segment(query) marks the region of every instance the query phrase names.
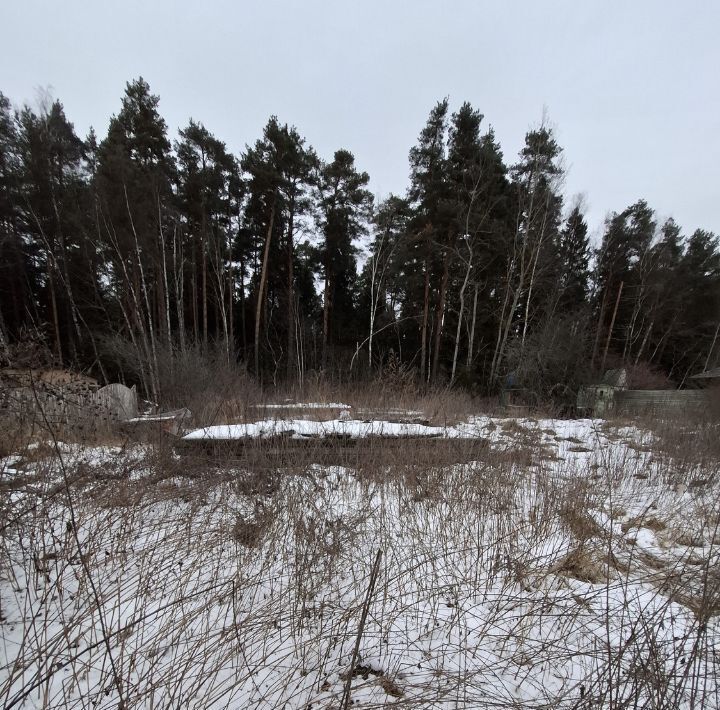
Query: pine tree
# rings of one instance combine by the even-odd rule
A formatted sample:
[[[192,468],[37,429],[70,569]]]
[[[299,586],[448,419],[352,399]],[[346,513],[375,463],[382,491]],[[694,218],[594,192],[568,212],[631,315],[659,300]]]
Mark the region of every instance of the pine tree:
[[[289,376],[297,361],[296,333],[301,314],[297,312],[296,277],[297,262],[295,237],[305,215],[309,213],[311,207],[310,190],[316,179],[317,159],[313,151],[295,129],[279,123],[276,117],[271,117],[265,128],[263,138],[245,152],[242,163],[244,171],[249,174],[248,195],[244,216],[246,237],[257,245],[257,253],[263,252],[256,271],[255,332],[254,343],[256,371],[260,372],[261,326],[264,319],[265,341],[274,360],[274,371],[279,367],[280,354],[286,345],[286,371]],[[276,333],[270,338],[270,317],[274,311],[278,313]]]
[[[397,316],[399,307],[401,303],[407,263],[404,254],[409,235],[409,222],[412,217],[412,211],[407,200],[390,194],[378,207],[373,220],[374,236],[369,255],[360,277],[360,310],[362,321],[368,323],[368,335],[365,341],[368,347],[368,371],[372,372],[375,358],[382,361],[382,355],[376,345],[379,341],[388,348],[393,338],[400,352],[402,349],[400,325]],[[394,334],[386,330],[392,325],[396,326]]]
[[[106,260],[110,265],[113,299],[121,315],[123,330],[133,342],[140,374],[147,393],[156,399],[159,391],[159,347],[162,342],[172,347],[172,331],[170,301],[170,240],[167,235],[172,232],[175,221],[172,186],[175,181],[175,167],[165,122],[158,112],[159,97],[151,93],[148,83],[141,78],[127,84],[120,112],[111,119],[108,134],[98,148],[95,191]]]
[[[480,127],[483,116],[467,102],[453,115],[449,138],[447,169],[452,215],[444,252],[442,279],[435,329],[435,340],[433,360],[433,380],[436,376],[440,358],[440,349],[446,306],[449,276],[454,261],[460,267],[455,278],[459,301],[450,381],[454,382],[456,374],[463,320],[465,312],[467,290],[474,265],[477,237],[487,215],[488,204],[483,204],[487,185],[483,161],[483,148]]]
[[[305,225],[305,219],[311,212],[313,205],[313,198],[310,189],[316,185],[318,179],[319,161],[314,151],[299,134],[295,128],[286,129],[285,139],[286,145],[282,167],[283,180],[280,187],[286,214],[285,222],[286,226],[284,242],[286,287],[285,301],[287,345],[286,375],[289,381],[297,369],[298,378],[302,380],[302,342],[297,342],[297,336],[302,334],[301,324],[303,313],[301,306],[308,296],[307,281],[307,261],[298,261],[296,254],[296,235]]]
[[[610,346],[615,342],[615,352],[626,358],[638,334],[638,318],[641,314],[647,293],[648,276],[650,272],[650,248],[655,232],[656,225],[653,212],[643,199],[618,214],[613,214],[607,222],[602,244],[597,254],[597,269],[599,308],[598,324],[592,361],[597,359],[601,338],[605,341],[599,368],[603,369]]]
[[[677,335],[676,353],[671,366],[677,380],[681,382],[694,371],[700,372],[715,366],[718,360],[718,336],[720,329],[720,242],[717,236],[705,230],[698,229],[689,237],[686,250],[679,267],[683,286],[683,316]]]
[[[581,210],[580,204],[576,204],[571,211],[560,234],[558,248],[558,294],[557,311],[562,314],[574,311],[582,307],[586,302],[588,296],[589,282],[589,267],[590,251],[588,235],[588,227]]]
[[[233,244],[237,231],[242,190],[237,160],[227,152],[225,144],[218,140],[202,125],[191,120],[188,126],[179,132],[181,140],[176,144],[178,164],[178,190],[179,204],[187,237],[187,249],[191,255],[190,260],[191,311],[195,340],[207,347],[210,333],[224,342],[228,359],[234,351],[234,278],[231,264]],[[183,275],[178,275],[178,265],[174,263],[172,271],[175,277],[178,306],[183,304],[183,294],[179,293]],[[183,340],[185,314],[183,306],[178,308],[178,328]],[[182,253],[184,246],[182,241],[179,246]]]
[[[420,267],[412,276],[409,293],[410,297],[406,302],[406,312],[422,312],[420,323],[420,380],[424,383],[431,373],[428,364],[430,330],[431,288],[439,279],[438,254],[437,246],[446,235],[450,218],[449,189],[447,174],[447,126],[449,103],[447,98],[437,103],[432,110],[415,146],[409,152],[410,172],[410,185],[407,197],[415,212],[415,216],[410,227],[415,236],[413,261]]]
[[[24,327],[28,325],[28,314],[36,313],[37,276],[33,267],[31,245],[23,239],[19,223],[21,194],[21,164],[19,139],[11,105],[9,99],[0,93],[0,357],[7,357],[9,343],[20,337]]]
[[[334,155],[333,161],[322,166],[319,183],[319,217],[323,240],[321,249],[324,279],[323,306],[322,368],[326,370],[330,345],[353,343],[356,334],[353,329],[355,317],[356,248],[354,242],[366,231],[365,222],[369,219],[373,196],[366,188],[370,178],[366,172],[357,172],[353,154],[346,150],[337,150]]]
[[[650,362],[663,353],[668,338],[674,331],[683,310],[682,286],[680,271],[684,248],[680,227],[670,218],[661,227],[659,241],[650,248],[649,259],[649,273],[646,280],[646,295],[642,316],[642,337],[634,357],[634,364],[645,358]]]
[[[583,370],[593,337],[591,365],[604,367],[608,357],[628,365],[649,364],[680,384],[692,373],[720,362],[720,255],[716,236],[698,229],[687,241],[671,218],[657,230],[655,213],[641,200],[607,219],[602,243],[591,271],[587,224],[577,203],[561,221],[561,150],[547,125],[528,132],[518,162],[509,172],[492,130],[481,133],[483,116],[467,102],[450,116],[448,100],[437,103],[410,154],[410,183],[406,200],[391,195],[374,213],[369,257],[358,279],[357,246],[372,217],[367,175],[357,170],[352,154],[342,149],[325,165],[296,130],[271,117],[260,140],[247,149],[240,163],[201,123],[191,120],[172,149],[157,99],[142,78],[128,83],[120,110],[100,143],[93,132],[82,142],[58,101],[16,111],[0,94],[0,360],[11,361],[30,328],[58,364],[106,369],[142,383],[149,397],[158,398],[181,350],[222,340],[231,361],[238,342],[245,357],[253,350],[256,375],[302,381],[307,367],[325,367],[345,347],[354,361],[367,345],[369,374],[393,352],[393,362],[419,366],[421,382],[438,381],[446,370],[452,383],[495,390],[504,373],[513,372],[538,394],[569,402],[567,392],[589,376]],[[322,298],[316,290],[318,275],[324,282]]]
[[[491,386],[496,383],[503,368],[512,330],[515,325],[518,338],[514,368],[522,368],[525,343],[534,314],[546,312],[550,294],[553,290],[562,199],[557,188],[563,171],[559,161],[562,150],[555,140],[552,130],[544,125],[527,133],[519,161],[512,169],[516,200],[516,226],[506,261],[507,265],[503,301],[490,375]]]
[[[49,106],[42,107],[39,115],[26,106],[18,116],[22,200],[19,206],[20,223],[28,243],[32,244],[42,276],[42,296],[38,292],[40,313],[49,322],[56,360],[61,364],[67,360],[77,362],[78,348],[88,334],[82,326],[83,318],[78,302],[78,291],[94,291],[94,277],[84,260],[83,205],[88,190],[84,172],[84,146],[66,117],[61,102],[55,101]]]
[[[480,212],[473,249],[474,264],[471,279],[473,287],[473,299],[465,369],[473,380],[480,372],[469,373],[475,362],[475,352],[492,352],[495,335],[499,328],[504,280],[507,268],[508,252],[507,247],[516,229],[514,201],[507,175],[508,171],[499,145],[495,139],[494,131],[491,127],[481,140],[481,159],[482,177],[479,195],[477,200]]]

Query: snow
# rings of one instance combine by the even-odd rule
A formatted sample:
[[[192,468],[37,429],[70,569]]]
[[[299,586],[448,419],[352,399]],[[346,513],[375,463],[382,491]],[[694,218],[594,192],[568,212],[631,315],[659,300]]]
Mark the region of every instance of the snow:
[[[270,403],[253,405],[254,408],[263,409],[300,409],[304,410],[323,409],[335,409],[348,410],[352,408],[351,406],[343,403],[333,403],[311,402],[307,403],[289,402],[284,403]]]
[[[119,700],[99,625],[102,615],[128,707],[239,708],[338,708],[376,551],[382,549],[380,573],[370,604],[352,689],[353,707],[377,707],[395,703],[407,707],[583,707],[582,698],[598,706],[719,708],[715,651],[720,640],[717,617],[699,620],[690,600],[702,597],[704,572],[720,562],[714,545],[690,547],[717,498],[717,491],[677,485],[680,465],[687,481],[701,476],[695,465],[666,459],[647,449],[653,435],[636,427],[613,427],[599,420],[520,419],[480,416],[446,428],[391,422],[280,420],[210,427],[190,433],[189,439],[349,436],[484,438],[492,448],[486,460],[400,473],[357,471],[346,467],[313,465],[300,472],[259,472],[225,467],[209,475],[192,459],[173,458],[169,469],[158,468],[152,448],[60,445],[65,468],[96,482],[78,487],[73,502],[81,548],[100,598],[96,598],[81,565],[65,495],[42,496],[63,480],[57,462],[14,456],[0,461],[1,480],[40,473],[48,478],[15,488],[2,502],[5,519],[21,521],[5,532],[0,582],[0,705],[20,707],[117,708]],[[573,528],[580,523],[590,530],[581,545]],[[524,447],[536,453],[527,462],[514,456]],[[272,483],[268,493],[255,493],[258,480]]]
[[[418,423],[381,420],[355,420],[342,418],[324,421],[301,419],[269,419],[251,423],[217,425],[203,428],[190,432],[184,436],[184,440],[233,440],[287,436],[294,439],[338,437],[357,439],[372,437],[398,438],[406,437],[461,438],[486,438],[494,442],[513,442],[514,434],[503,431],[501,424],[511,422],[543,437],[546,443],[556,443],[557,438],[584,437],[584,439],[602,436],[595,431],[599,420],[515,420],[484,417],[475,417],[466,422],[452,426],[431,426]],[[561,451],[568,454],[567,447],[561,446]],[[552,436],[546,434],[552,427]]]
[[[127,423],[135,423],[150,422],[167,421],[176,419],[182,415],[177,412],[171,412],[171,413],[144,415],[124,420]]]
[[[264,438],[286,435],[294,439],[338,437],[357,439],[371,437],[441,437],[450,435],[453,431],[442,427],[431,427],[418,424],[383,421],[363,421],[336,419],[327,421],[295,420],[275,419],[243,424],[218,425],[195,430],[184,436],[184,440],[226,440]]]

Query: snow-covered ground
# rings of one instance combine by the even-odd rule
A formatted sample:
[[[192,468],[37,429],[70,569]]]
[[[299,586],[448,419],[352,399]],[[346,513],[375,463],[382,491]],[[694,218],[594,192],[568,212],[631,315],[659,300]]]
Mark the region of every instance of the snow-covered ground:
[[[441,437],[455,435],[457,430],[410,423],[382,421],[333,420],[321,421],[298,419],[292,420],[276,419],[249,423],[211,426],[189,432],[184,436],[184,440],[230,440],[267,438],[284,435],[294,439],[343,437],[355,439],[373,437]]]
[[[489,441],[472,463],[424,466],[409,440],[407,465],[360,471],[334,466],[282,471],[207,470],[199,462],[140,448],[61,446],[62,462],[73,494],[67,498],[59,458],[13,457],[1,463],[4,550],[0,566],[0,703],[4,707],[158,708],[337,708],[350,670],[353,707],[474,708],[486,707],[569,708],[612,707],[719,708],[717,666],[720,589],[715,533],[720,520],[714,468],[663,454],[653,433],[592,420],[476,418],[453,427],[432,427],[428,435]],[[283,426],[301,436],[320,432],[420,436],[414,425],[338,420],[319,424],[296,420],[257,423],[219,432],[224,436],[266,436]],[[354,669],[350,666],[366,597],[369,607]],[[369,591],[371,569],[378,549],[382,552],[378,580]]]
[[[333,402],[329,403],[319,402],[295,402],[289,401],[280,403],[267,403],[254,405],[254,408],[261,409],[277,409],[300,410],[314,410],[321,409],[348,410],[352,408],[348,404]]]
[[[512,442],[512,438],[495,421],[515,422],[528,433],[538,432],[541,437],[551,426],[554,440],[572,435],[591,436],[595,431],[601,420],[534,420],[528,419],[496,420],[490,417],[471,417],[468,422],[447,426],[431,426],[408,421],[364,420],[348,418],[321,421],[306,419],[270,419],[246,423],[215,425],[190,431],[183,437],[186,441],[201,440],[233,440],[270,438],[280,436],[300,440],[308,438],[331,438],[336,437],[358,439],[375,437],[396,438],[416,438],[420,437],[441,438],[485,438],[490,440]]]

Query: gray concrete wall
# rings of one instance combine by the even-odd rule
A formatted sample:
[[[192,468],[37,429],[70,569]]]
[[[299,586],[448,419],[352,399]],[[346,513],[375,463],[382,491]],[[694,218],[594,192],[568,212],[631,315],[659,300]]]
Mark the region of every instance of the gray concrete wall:
[[[646,414],[659,415],[667,414],[669,415],[680,414],[684,412],[698,412],[708,404],[708,393],[704,390],[626,390],[615,393],[615,412],[631,415],[642,415]]]

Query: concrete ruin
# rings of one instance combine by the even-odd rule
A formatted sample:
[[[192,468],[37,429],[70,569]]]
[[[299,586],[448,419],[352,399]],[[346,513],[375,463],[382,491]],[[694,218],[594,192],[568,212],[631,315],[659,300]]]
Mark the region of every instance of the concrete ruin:
[[[138,415],[138,400],[135,387],[129,388],[117,382],[103,387],[92,377],[66,370],[35,370],[5,369],[0,371],[0,413],[18,418],[22,421],[54,425],[82,423],[96,427],[104,423],[122,421]]]
[[[708,390],[698,389],[654,390],[629,390],[626,369],[608,370],[599,384],[582,387],[578,393],[576,406],[578,413],[595,417],[605,417],[613,413],[629,416],[675,416],[679,414],[700,412],[709,400]]]

